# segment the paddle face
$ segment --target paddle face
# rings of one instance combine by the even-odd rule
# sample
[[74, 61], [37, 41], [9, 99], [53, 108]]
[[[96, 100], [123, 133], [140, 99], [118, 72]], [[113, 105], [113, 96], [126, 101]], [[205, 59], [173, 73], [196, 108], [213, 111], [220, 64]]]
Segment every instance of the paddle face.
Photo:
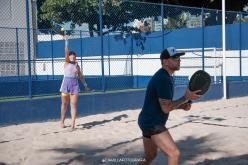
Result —
[[211, 79], [210, 75], [206, 72], [202, 70], [199, 70], [195, 72], [190, 79], [189, 84], [189, 88], [191, 91], [200, 90], [202, 91], [198, 93], [198, 94], [202, 95], [206, 93], [207, 92], [209, 88], [211, 83]]

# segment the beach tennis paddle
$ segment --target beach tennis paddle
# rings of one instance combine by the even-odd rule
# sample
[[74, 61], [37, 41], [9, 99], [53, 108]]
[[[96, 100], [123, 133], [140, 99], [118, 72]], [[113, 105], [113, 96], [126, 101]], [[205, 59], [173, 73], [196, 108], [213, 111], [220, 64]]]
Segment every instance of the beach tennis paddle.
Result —
[[[203, 95], [204, 95], [208, 90], [210, 86], [211, 82], [211, 78], [209, 74], [205, 71], [203, 70], [199, 70], [195, 72], [191, 77], [189, 81], [189, 90], [191, 91], [202, 90], [196, 94]], [[192, 104], [192, 100], [188, 100], [187, 104], [188, 103]]]
[[210, 86], [211, 82], [211, 78], [209, 74], [205, 71], [203, 70], [199, 70], [195, 72], [191, 77], [189, 81], [189, 90], [191, 91], [202, 90], [197, 94], [201, 95], [204, 95], [208, 90]]

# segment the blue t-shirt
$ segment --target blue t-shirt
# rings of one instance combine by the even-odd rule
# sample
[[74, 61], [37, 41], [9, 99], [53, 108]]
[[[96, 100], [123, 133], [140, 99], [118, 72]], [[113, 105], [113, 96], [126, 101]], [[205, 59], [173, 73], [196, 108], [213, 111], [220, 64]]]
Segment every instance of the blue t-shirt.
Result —
[[152, 128], [157, 125], [165, 125], [166, 122], [168, 118], [169, 114], [164, 113], [160, 107], [159, 98], [163, 99], [172, 100], [174, 90], [173, 79], [164, 68], [160, 68], [154, 75], [149, 82], [147, 87], [144, 104], [142, 109], [139, 115], [138, 123], [141, 128]]

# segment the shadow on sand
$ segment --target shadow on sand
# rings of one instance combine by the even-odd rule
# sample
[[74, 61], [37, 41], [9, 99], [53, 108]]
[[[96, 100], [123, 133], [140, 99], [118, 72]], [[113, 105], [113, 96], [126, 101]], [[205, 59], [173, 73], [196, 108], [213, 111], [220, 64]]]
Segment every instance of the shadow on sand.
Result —
[[[83, 144], [75, 144], [69, 148], [55, 148], [47, 150], [40, 150], [40, 152], [47, 152], [51, 151], [66, 154], [73, 153], [77, 155], [68, 159], [60, 157], [58, 161], [57, 165], [66, 165], [78, 163], [78, 164], [91, 165], [100, 165], [123, 164], [128, 165], [133, 164], [137, 164], [137, 160], [142, 160], [143, 150], [141, 137], [137, 137], [133, 139], [125, 141], [121, 141], [116, 143], [111, 143], [111, 139], [107, 138], [103, 140], [112, 145], [105, 147]], [[196, 162], [196, 158], [203, 155], [224, 152], [216, 150], [214, 146], [206, 145], [215, 139], [215, 135], [210, 135], [198, 138], [192, 137], [194, 136], [189, 136], [182, 140], [176, 142], [178, 147], [180, 148], [181, 154], [180, 164], [185, 165], [221, 165], [225, 164], [232, 165], [239, 165], [248, 164], [248, 154], [225, 158], [225, 157], [213, 160], [205, 159], [200, 162]], [[229, 125], [221, 124], [222, 121], [227, 120], [224, 118], [218, 118], [199, 116], [188, 116], [187, 119], [189, 120], [177, 125], [172, 126], [170, 129], [192, 122], [218, 126], [223, 127], [229, 127], [248, 128], [246, 127], [241, 127], [233, 125]], [[83, 129], [90, 129], [96, 126], [101, 125], [113, 121], [119, 121], [123, 119], [129, 117], [125, 114], [123, 114], [112, 118], [108, 120], [96, 121], [91, 122], [77, 125]], [[160, 152], [158, 152], [158, 156], [152, 163], [152, 165], [160, 165], [166, 163], [166, 157]], [[214, 121], [216, 124], [210, 123]], [[193, 162], [195, 163], [188, 163]]]
[[[87, 165], [99, 165], [104, 164], [108, 165], [115, 164], [123, 164], [128, 165], [133, 164], [137, 164], [137, 160], [142, 160], [143, 150], [142, 146], [141, 137], [133, 139], [116, 143], [102, 149], [100, 146], [95, 146], [84, 144], [75, 144], [70, 148], [57, 148], [46, 150], [40, 150], [40, 152], [47, 152], [51, 151], [66, 154], [73, 153], [77, 155], [69, 159], [65, 160], [65, 158], [58, 158], [58, 162], [57, 165], [67, 165], [77, 163]], [[208, 141], [211, 141], [212, 138], [211, 135], [206, 137], [196, 138], [190, 136], [183, 140], [177, 141], [177, 144], [181, 151], [181, 157], [180, 164], [184, 165], [185, 164], [191, 164], [187, 161], [192, 161], [199, 156], [210, 153], [221, 152], [207, 145], [203, 145]], [[230, 157], [226, 158], [222, 158], [214, 160], [209, 160], [207, 159], [201, 162], [194, 162], [194, 164], [201, 165], [218, 165], [229, 164], [227, 165], [248, 164], [248, 155], [242, 155], [240, 156]], [[166, 160], [165, 156], [159, 152], [158, 157], [153, 161], [152, 165], [158, 165], [163, 164]]]
[[89, 129], [95, 126], [101, 125], [105, 125], [103, 124], [114, 121], [121, 121], [123, 117], [124, 118], [128, 118], [128, 115], [124, 114], [117, 116], [109, 120], [95, 121], [87, 123], [76, 125], [83, 128], [81, 129], [87, 128], [85, 129]]

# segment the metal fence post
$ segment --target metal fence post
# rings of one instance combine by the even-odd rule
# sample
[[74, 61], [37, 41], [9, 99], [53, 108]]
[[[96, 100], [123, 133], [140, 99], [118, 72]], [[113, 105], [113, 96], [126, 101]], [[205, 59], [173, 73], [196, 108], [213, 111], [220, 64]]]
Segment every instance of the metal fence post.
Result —
[[161, 27], [162, 25], [162, 50], [164, 50], [164, 5], [165, 4], [161, 3], [161, 18], [162, 20], [161, 25], [162, 23]]
[[83, 70], [83, 63], [82, 65], [83, 52], [82, 43], [83, 45], [82, 38], [82, 32], [80, 29], [80, 52], [81, 56], [80, 54], [81, 65], [80, 65], [82, 72]]
[[52, 29], [50, 30], [51, 36], [51, 51], [52, 55], [51, 53], [52, 59], [52, 78], [54, 81], [54, 60], [53, 47], [53, 33], [52, 35], [53, 31]]
[[[132, 32], [130, 32], [131, 36], [130, 34], [131, 38], [130, 36], [131, 41], [130, 50], [131, 48], [130, 52], [131, 56], [131, 76], [133, 80], [133, 84], [134, 83], [134, 79], [133, 68], [133, 37]], [[134, 89], [134, 84], [133, 87]]]
[[29, 13], [29, 2], [30, 1], [26, 0], [26, 25], [27, 29], [26, 27], [27, 37], [27, 47], [28, 63], [28, 97], [31, 98], [32, 98], [32, 82], [31, 67], [31, 57], [30, 42], [30, 28]]
[[242, 30], [241, 25], [241, 21], [242, 15], [240, 11], [239, 16], [239, 46], [240, 50], [239, 51], [239, 55], [240, 69], [240, 76], [242, 76], [242, 32], [241, 34]]
[[17, 67], [18, 80], [20, 80], [20, 65], [19, 62], [20, 64], [19, 57], [19, 43], [18, 32], [18, 28], [16, 28], [16, 53]]
[[103, 39], [102, 24], [102, 0], [99, 0], [99, 19], [100, 27], [99, 31], [100, 30], [101, 46], [101, 64], [102, 68], [101, 66], [102, 72], [102, 90], [105, 91], [105, 83], [104, 68], [104, 59], [103, 44]]
[[205, 20], [204, 8], [203, 7], [201, 12], [202, 18], [202, 70], [206, 69], [205, 68], [204, 64], [205, 66], [204, 59], [205, 61], [204, 56], [204, 39], [205, 41], [204, 37], [205, 33], [204, 35]]
[[110, 37], [108, 32], [108, 73], [109, 71], [108, 75], [110, 76], [111, 72], [110, 61]]

